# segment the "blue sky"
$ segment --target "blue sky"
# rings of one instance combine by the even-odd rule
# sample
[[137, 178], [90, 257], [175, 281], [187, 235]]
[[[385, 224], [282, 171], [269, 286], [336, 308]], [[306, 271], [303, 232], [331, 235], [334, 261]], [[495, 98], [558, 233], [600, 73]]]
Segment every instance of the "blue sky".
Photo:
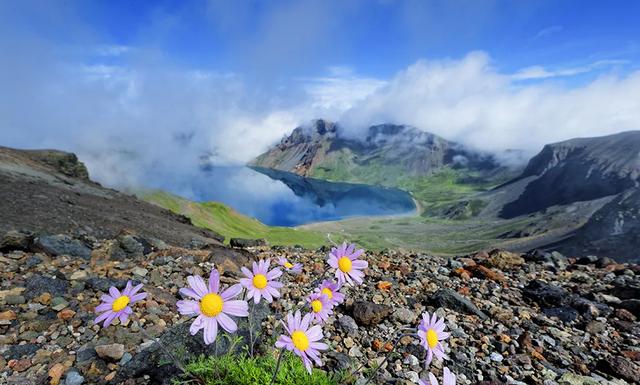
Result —
[[482, 0], [414, 1], [119, 1], [0, 1], [0, 84], [0, 129], [4, 145], [19, 147], [56, 147], [78, 152], [94, 170], [93, 174], [106, 184], [134, 184], [159, 167], [187, 170], [204, 159], [216, 163], [244, 163], [299, 125], [319, 116], [343, 122], [345, 135], [358, 135], [371, 123], [390, 122], [411, 124], [482, 151], [501, 153], [514, 147], [534, 155], [546, 142], [640, 128], [640, 22], [640, 1], [486, 1]]

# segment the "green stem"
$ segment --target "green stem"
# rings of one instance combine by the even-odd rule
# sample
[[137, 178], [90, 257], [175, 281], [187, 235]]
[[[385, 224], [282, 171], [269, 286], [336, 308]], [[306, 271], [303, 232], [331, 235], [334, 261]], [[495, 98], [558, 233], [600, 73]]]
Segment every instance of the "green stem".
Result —
[[280, 351], [277, 362], [275, 370], [273, 376], [271, 380], [270, 385], [272, 385], [274, 384], [281, 365], [281, 363], [283, 356], [284, 349], [280, 349]]

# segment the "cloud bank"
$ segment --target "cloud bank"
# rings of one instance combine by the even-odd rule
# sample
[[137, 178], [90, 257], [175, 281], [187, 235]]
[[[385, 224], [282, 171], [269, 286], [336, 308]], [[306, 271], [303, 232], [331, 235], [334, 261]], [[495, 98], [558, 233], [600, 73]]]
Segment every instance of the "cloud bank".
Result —
[[[640, 71], [620, 75], [611, 69], [584, 83], [570, 84], [557, 81], [556, 76], [569, 76], [569, 74], [554, 74], [539, 67], [549, 81], [539, 82], [522, 82], [522, 76], [501, 72], [493, 66], [489, 54], [482, 52], [473, 52], [458, 60], [420, 60], [397, 74], [384, 85], [343, 113], [340, 120], [346, 128], [347, 135], [357, 136], [371, 124], [390, 122], [408, 124], [483, 151], [500, 152], [511, 149], [520, 149], [530, 156], [540, 150], [544, 144], [579, 137], [605, 135], [623, 131], [640, 129]], [[590, 66], [594, 71], [605, 64]]]

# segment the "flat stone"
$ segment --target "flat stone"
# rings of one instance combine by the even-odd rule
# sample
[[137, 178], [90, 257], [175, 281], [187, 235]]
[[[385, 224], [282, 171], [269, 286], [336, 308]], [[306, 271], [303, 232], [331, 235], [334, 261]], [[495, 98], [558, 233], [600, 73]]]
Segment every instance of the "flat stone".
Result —
[[100, 345], [95, 347], [96, 352], [99, 357], [105, 359], [109, 359], [113, 361], [117, 361], [121, 359], [125, 352], [125, 348], [123, 344], [119, 344], [114, 344]]
[[359, 301], [353, 304], [353, 317], [358, 324], [365, 326], [373, 326], [378, 324], [384, 320], [391, 312], [391, 308], [387, 306], [366, 301]]
[[82, 242], [67, 235], [44, 235], [46, 236], [41, 236], [35, 239], [34, 246], [36, 250], [40, 251], [52, 256], [69, 255], [67, 256], [79, 257], [88, 260], [91, 256], [91, 249]]
[[81, 375], [75, 370], [70, 370], [67, 374], [65, 380], [65, 385], [80, 385], [84, 383], [85, 378]]
[[475, 306], [472, 302], [456, 292], [450, 289], [440, 289], [432, 296], [431, 301], [435, 306], [447, 308], [456, 311], [468, 314], [472, 314], [477, 316], [483, 320], [488, 319], [488, 316]]

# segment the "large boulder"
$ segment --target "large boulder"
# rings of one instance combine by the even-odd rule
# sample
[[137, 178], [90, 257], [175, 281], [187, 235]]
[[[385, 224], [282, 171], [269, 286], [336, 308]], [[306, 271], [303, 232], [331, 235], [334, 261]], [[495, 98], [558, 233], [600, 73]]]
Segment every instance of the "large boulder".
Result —
[[90, 259], [91, 255], [91, 249], [81, 241], [73, 238], [67, 235], [60, 234], [58, 235], [48, 235], [40, 236], [35, 239], [34, 248], [38, 251], [43, 252], [51, 256], [55, 256], [66, 255], [86, 259]]
[[267, 243], [265, 239], [253, 239], [235, 238], [231, 238], [230, 241], [230, 246], [239, 248], [243, 248], [263, 246], [267, 246]]
[[[205, 344], [202, 335], [203, 331], [199, 331], [194, 337], [189, 331], [192, 320], [174, 326], [168, 329], [158, 338], [157, 342], [135, 355], [131, 361], [121, 367], [112, 383], [119, 384], [128, 379], [139, 378], [148, 375], [152, 384], [171, 385], [173, 379], [181, 373], [175, 362], [159, 345], [160, 344], [180, 360], [182, 364], [190, 362], [201, 356], [223, 355], [231, 349], [236, 354], [247, 350], [250, 336], [248, 318], [235, 319], [238, 325], [238, 330], [235, 334], [227, 335], [222, 328], [219, 328], [216, 343], [209, 345]], [[260, 333], [260, 325], [270, 311], [265, 301], [263, 301], [253, 309], [252, 323], [254, 340], [259, 340], [253, 345], [257, 348], [261, 346], [259, 339]]]
[[34, 234], [29, 231], [24, 231], [10, 230], [5, 233], [0, 239], [0, 251], [2, 252], [16, 250], [21, 250], [25, 251], [30, 249], [32, 245], [34, 238]]

